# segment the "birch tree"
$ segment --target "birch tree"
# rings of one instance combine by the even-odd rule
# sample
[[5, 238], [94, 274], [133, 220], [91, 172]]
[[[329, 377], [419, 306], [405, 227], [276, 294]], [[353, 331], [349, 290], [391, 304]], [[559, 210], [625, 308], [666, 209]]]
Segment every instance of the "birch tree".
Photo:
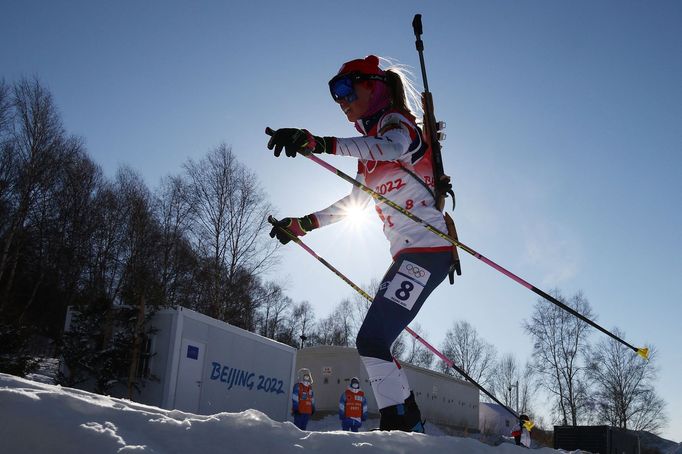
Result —
[[189, 200], [192, 212], [192, 240], [194, 248], [205, 258], [206, 274], [209, 278], [208, 291], [205, 311], [209, 316], [230, 322], [238, 317], [241, 294], [233, 290], [239, 289], [238, 280], [242, 274], [253, 275], [268, 269], [276, 260], [274, 253], [278, 243], [266, 237], [269, 230], [267, 216], [273, 209], [266, 200], [255, 175], [239, 163], [229, 147], [223, 144], [208, 153], [206, 157], [197, 162], [190, 160], [185, 166], [189, 192]]
[[[479, 336], [475, 328], [466, 321], [456, 321], [451, 328], [447, 330], [444, 341], [441, 347], [441, 352], [478, 383], [485, 387], [491, 384], [496, 358], [496, 351], [494, 347]], [[438, 368], [444, 373], [463, 378], [458, 372], [441, 360]]]
[[[586, 375], [585, 353], [589, 332], [589, 325], [562, 309], [543, 300], [537, 300], [530, 320], [524, 322], [524, 329], [531, 336], [534, 346], [532, 365], [541, 386], [549, 393], [554, 409], [555, 420], [564, 425], [577, 425], [588, 417], [587, 412], [588, 383]], [[589, 319], [595, 319], [587, 299], [579, 292], [567, 301], [558, 291], [554, 291], [553, 296]]]
[[[666, 425], [665, 404], [662, 398], [655, 391], [654, 384], [657, 374], [655, 348], [649, 346], [649, 361], [644, 360], [625, 346], [608, 337], [589, 348], [589, 363], [588, 374], [595, 384], [594, 405], [598, 420], [602, 423], [625, 429], [658, 433]], [[624, 338], [624, 333], [614, 329], [616, 336]]]

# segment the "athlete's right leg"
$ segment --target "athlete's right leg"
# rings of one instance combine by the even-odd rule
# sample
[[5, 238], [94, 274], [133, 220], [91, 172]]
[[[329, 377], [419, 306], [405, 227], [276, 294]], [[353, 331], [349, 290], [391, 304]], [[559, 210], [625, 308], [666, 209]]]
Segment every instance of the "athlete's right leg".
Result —
[[[398, 362], [391, 356], [390, 347], [400, 333], [414, 318], [429, 294], [446, 277], [451, 257], [449, 253], [403, 254], [398, 257], [387, 272], [359, 331], [356, 346], [367, 371], [377, 404], [382, 415], [380, 426], [381, 430], [412, 430], [415, 423], [420, 422], [420, 415], [406, 377]], [[411, 411], [414, 415], [406, 415]]]

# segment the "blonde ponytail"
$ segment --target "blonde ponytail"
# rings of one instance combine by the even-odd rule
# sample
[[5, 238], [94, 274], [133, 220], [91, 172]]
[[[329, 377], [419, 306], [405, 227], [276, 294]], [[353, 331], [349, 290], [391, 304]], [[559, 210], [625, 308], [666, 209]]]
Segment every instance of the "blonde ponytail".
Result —
[[[385, 71], [393, 108], [403, 111], [410, 114], [416, 118], [420, 118], [422, 114], [421, 103], [421, 96], [411, 79], [412, 75], [405, 65], [391, 64]], [[388, 61], [386, 59], [381, 60]]]

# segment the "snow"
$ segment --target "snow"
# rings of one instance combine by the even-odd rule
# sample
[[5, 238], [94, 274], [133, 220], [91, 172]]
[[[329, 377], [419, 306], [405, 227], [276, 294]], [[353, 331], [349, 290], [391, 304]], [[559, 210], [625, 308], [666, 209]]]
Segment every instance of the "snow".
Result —
[[[483, 444], [475, 439], [446, 436], [436, 429], [432, 434], [375, 431], [351, 433], [338, 430], [338, 421], [332, 416], [308, 424], [311, 431], [301, 431], [290, 422], [275, 422], [257, 410], [247, 410], [240, 413], [220, 413], [212, 415], [199, 415], [149, 406], [122, 399], [112, 398], [83, 391], [20, 378], [0, 373], [0, 451], [14, 454], [29, 453], [180, 453], [184, 454], [214, 452], [265, 453], [299, 453], [303, 451], [333, 453], [357, 450], [366, 453], [411, 453], [427, 452], [438, 453], [494, 454], [524, 453], [526, 449], [507, 443], [496, 447]], [[547, 448], [533, 450], [540, 454], [560, 452]], [[373, 427], [371, 421], [367, 428]]]

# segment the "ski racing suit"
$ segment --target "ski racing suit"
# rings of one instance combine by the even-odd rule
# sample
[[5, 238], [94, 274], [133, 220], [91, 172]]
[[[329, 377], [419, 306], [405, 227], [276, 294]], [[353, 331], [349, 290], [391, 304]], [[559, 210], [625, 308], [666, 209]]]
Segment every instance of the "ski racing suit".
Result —
[[[390, 243], [390, 250], [394, 260], [385, 275], [357, 335], [356, 346], [367, 371], [379, 409], [403, 403], [410, 394], [409, 384], [399, 364], [391, 355], [390, 347], [401, 332], [415, 317], [427, 297], [444, 279], [451, 263], [452, 245], [384, 203], [376, 201], [375, 209], [383, 223], [383, 231]], [[436, 208], [433, 194], [434, 182], [431, 151], [411, 115], [396, 110], [384, 109], [366, 118], [356, 121], [355, 126], [364, 136], [352, 138], [336, 138], [333, 154], [359, 158], [357, 180], [442, 231], [447, 230], [442, 213]], [[320, 227], [343, 219], [349, 204], [366, 205], [371, 197], [355, 186], [350, 194], [327, 208], [312, 214]]]

